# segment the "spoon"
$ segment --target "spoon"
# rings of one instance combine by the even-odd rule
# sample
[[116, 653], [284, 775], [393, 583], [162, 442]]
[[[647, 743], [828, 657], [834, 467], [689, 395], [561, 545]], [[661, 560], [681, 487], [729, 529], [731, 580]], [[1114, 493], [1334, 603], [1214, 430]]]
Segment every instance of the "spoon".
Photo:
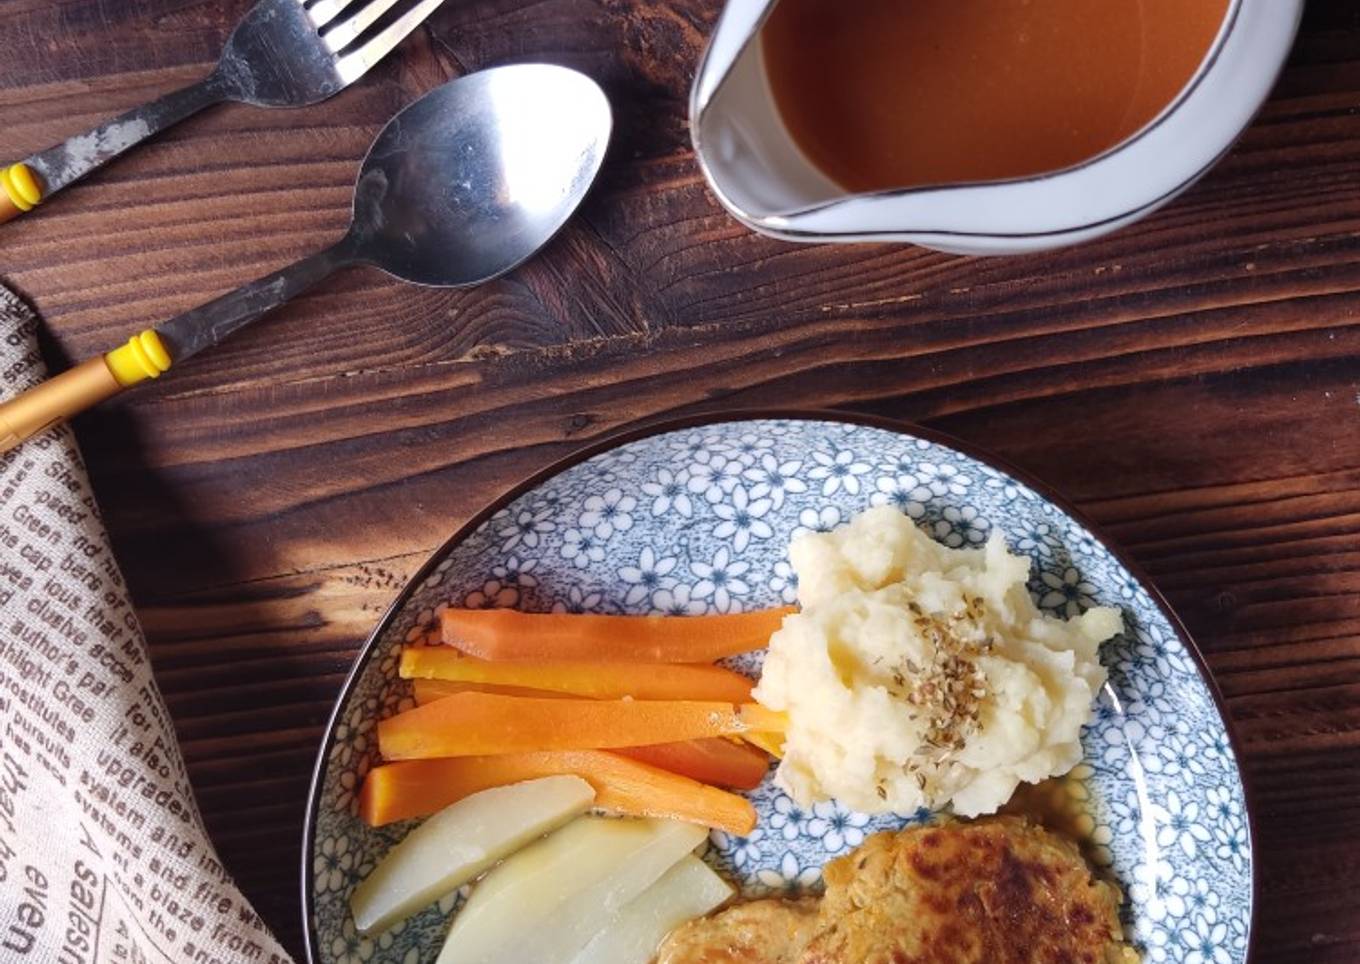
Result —
[[611, 128], [611, 113], [605, 95], [593, 81], [576, 71], [553, 65], [529, 64], [496, 68], [468, 75], [437, 87], [390, 119], [370, 148], [356, 184], [352, 222], [346, 234], [332, 246], [137, 335], [118, 348], [77, 365], [0, 406], [0, 453], [25, 440], [217, 343], [344, 267], [367, 263], [403, 281], [426, 286], [455, 287], [478, 285], [512, 270], [539, 250], [567, 221], [585, 195], [601, 165]]

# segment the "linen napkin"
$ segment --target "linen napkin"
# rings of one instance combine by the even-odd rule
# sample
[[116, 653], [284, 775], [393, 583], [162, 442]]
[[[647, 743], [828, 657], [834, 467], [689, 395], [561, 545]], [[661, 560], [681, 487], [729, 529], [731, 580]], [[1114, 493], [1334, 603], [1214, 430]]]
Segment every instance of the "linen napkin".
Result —
[[[169, 716], [152, 675], [146, 643], [109, 544], [73, 434], [66, 426], [0, 456], [0, 962], [199, 964], [290, 961], [222, 867], [205, 832]], [[0, 286], [0, 397], [7, 398], [42, 379], [46, 371], [36, 346], [37, 317], [15, 295]]]

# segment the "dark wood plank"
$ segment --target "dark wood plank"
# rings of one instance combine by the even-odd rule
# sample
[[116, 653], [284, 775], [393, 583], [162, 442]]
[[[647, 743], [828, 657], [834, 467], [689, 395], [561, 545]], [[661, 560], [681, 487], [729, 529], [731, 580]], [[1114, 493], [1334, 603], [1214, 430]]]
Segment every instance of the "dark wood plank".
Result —
[[[391, 60], [344, 97], [302, 112], [225, 107], [190, 121], [0, 234], [0, 272], [39, 305], [53, 330], [52, 357], [79, 357], [325, 244], [343, 229], [357, 159], [390, 113], [444, 78], [491, 64], [541, 58], [586, 69], [609, 89], [620, 126], [599, 186], [574, 224], [535, 262], [475, 292], [435, 292], [403, 287], [374, 272], [355, 271], [78, 427], [210, 828], [232, 870], [288, 945], [298, 949], [297, 852], [305, 788], [320, 730], [357, 644], [421, 558], [494, 494], [576, 446], [641, 418], [746, 405], [837, 406], [925, 422], [987, 447], [1064, 490], [1132, 552], [1176, 605], [1205, 650], [1243, 740], [1260, 822], [1263, 895], [1258, 961], [1350, 962], [1360, 956], [1360, 382], [1360, 18], [1347, 0], [1313, 0], [1293, 59], [1268, 106], [1231, 155], [1191, 192], [1148, 220], [1092, 245], [1029, 257], [973, 261], [897, 246], [796, 247], [753, 236], [728, 219], [707, 192], [687, 145], [685, 95], [717, 4], [698, 0], [472, 0], [449, 4]], [[0, 40], [0, 121], [6, 153], [19, 156], [202, 73], [245, 2], [11, 0]]]

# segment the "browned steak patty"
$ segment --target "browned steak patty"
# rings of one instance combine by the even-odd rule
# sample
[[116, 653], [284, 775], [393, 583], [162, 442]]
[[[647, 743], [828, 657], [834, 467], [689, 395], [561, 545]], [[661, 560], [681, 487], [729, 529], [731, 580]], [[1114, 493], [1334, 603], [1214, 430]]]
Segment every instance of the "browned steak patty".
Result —
[[[968, 822], [952, 822], [876, 835], [852, 853], [829, 863], [824, 870], [826, 891], [811, 927], [789, 928], [764, 901], [736, 907], [681, 928], [663, 945], [659, 964], [718, 964], [722, 962], [785, 962], [793, 964], [1120, 964], [1138, 961], [1138, 954], [1124, 943], [1117, 913], [1121, 898], [1116, 887], [1095, 877], [1075, 844], [1019, 817], [998, 817]], [[736, 956], [733, 935], [740, 933], [742, 946], [772, 949], [767, 956]], [[769, 940], [762, 945], [753, 932], [770, 922]]]

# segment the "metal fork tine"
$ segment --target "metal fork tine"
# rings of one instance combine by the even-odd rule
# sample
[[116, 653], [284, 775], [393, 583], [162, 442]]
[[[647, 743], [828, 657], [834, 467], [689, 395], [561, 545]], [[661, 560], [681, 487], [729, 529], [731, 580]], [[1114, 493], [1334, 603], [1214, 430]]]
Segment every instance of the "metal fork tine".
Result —
[[306, 11], [318, 30], [331, 21], [354, 0], [321, 0]]
[[371, 0], [365, 6], [344, 22], [337, 25], [323, 35], [323, 41], [332, 52], [337, 52], [350, 44], [392, 7], [399, 0]]
[[[422, 22], [441, 4], [444, 0], [423, 0], [356, 50], [339, 58], [334, 66], [344, 83], [349, 83], [360, 76], [381, 59]], [[384, 3], [388, 0], [375, 0], [379, 3]]]

